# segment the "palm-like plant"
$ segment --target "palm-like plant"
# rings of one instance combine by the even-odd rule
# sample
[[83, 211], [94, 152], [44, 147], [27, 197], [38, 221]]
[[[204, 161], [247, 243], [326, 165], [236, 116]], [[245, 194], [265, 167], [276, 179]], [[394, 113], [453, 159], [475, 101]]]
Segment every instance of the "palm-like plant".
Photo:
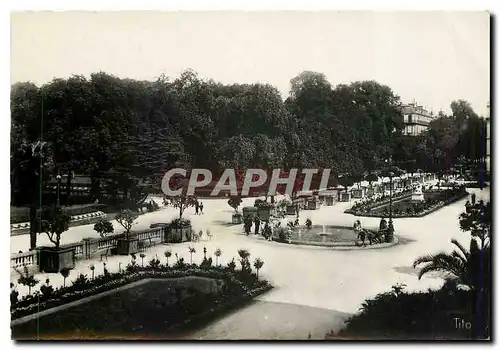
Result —
[[60, 273], [63, 277], [63, 287], [65, 287], [65, 282], [70, 273], [70, 269], [68, 268], [64, 268], [60, 270]]
[[242, 269], [242, 271], [249, 272], [251, 271], [251, 265], [249, 261], [250, 254], [248, 250], [242, 249], [237, 251], [240, 257], [240, 262]]
[[254, 262], [254, 266], [256, 270], [257, 278], [258, 279], [259, 270], [263, 267], [264, 263], [260, 258], [256, 258]]
[[190, 264], [192, 264], [192, 254], [195, 253], [196, 253], [196, 249], [193, 247], [188, 247], [190, 255]]
[[142, 252], [139, 256], [141, 257], [141, 265], [144, 266], [143, 261], [144, 263], [144, 258], [147, 256], [143, 253]]
[[416, 259], [413, 265], [415, 267], [422, 264], [425, 264], [419, 272], [419, 280], [424, 275], [430, 272], [440, 271], [445, 273], [447, 281], [456, 285], [465, 286], [471, 290], [477, 290], [478, 286], [478, 277], [480, 274], [481, 264], [479, 260], [482, 253], [483, 257], [489, 257], [489, 248], [483, 252], [480, 250], [476, 239], [471, 238], [469, 251], [464, 247], [455, 239], [450, 240], [456, 248], [451, 254], [444, 253], [440, 253], [433, 255], [427, 255]]
[[92, 279], [94, 279], [95, 270], [95, 266], [93, 264], [89, 266], [89, 268], [91, 271], [92, 275]]
[[222, 250], [219, 248], [217, 248], [214, 253], [214, 254], [216, 258], [216, 267], [218, 264], [218, 259], [221, 255], [222, 254]]
[[167, 260], [167, 266], [169, 265], [169, 261], [168, 263], [170, 257], [172, 256], [172, 252], [170, 250], [166, 250], [164, 254]]

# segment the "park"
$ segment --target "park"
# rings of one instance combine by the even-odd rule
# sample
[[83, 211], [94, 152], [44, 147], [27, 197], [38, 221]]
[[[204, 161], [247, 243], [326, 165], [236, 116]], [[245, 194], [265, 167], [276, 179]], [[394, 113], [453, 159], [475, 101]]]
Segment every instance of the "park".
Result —
[[[100, 72], [88, 78], [76, 76], [39, 86], [22, 82], [12, 87], [11, 186], [11, 328], [14, 339], [187, 339], [208, 340], [237, 339], [376, 339], [389, 331], [388, 339], [484, 338], [489, 329], [489, 237], [491, 217], [489, 172], [484, 167], [483, 147], [486, 124], [463, 99], [451, 102], [451, 115], [440, 114], [421, 136], [404, 135], [400, 102], [390, 88], [369, 80], [333, 87], [321, 73], [305, 72], [291, 80], [291, 95], [285, 101], [271, 85], [223, 85], [200, 79], [190, 70], [172, 82], [166, 79], [150, 82], [122, 79]], [[455, 312], [462, 317], [485, 315], [480, 326], [453, 329]], [[420, 320], [431, 317], [440, 323], [431, 330]], [[396, 306], [413, 311], [409, 316], [397, 309], [387, 316]], [[331, 100], [323, 96], [324, 89], [336, 98]]]

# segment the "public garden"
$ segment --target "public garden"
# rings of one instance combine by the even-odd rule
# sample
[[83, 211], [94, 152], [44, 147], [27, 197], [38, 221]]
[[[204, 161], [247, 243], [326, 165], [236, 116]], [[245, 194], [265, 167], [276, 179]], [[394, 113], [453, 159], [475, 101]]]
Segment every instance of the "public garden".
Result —
[[[405, 135], [400, 99], [389, 87], [370, 80], [333, 87], [322, 73], [304, 72], [292, 79], [290, 96], [284, 100], [274, 87], [266, 84], [226, 85], [200, 79], [193, 71], [187, 71], [172, 82], [164, 76], [153, 82], [122, 79], [103, 73], [57, 79], [40, 87], [28, 82], [12, 85], [11, 181], [11, 311], [13, 334], [19, 338], [96, 338], [109, 337], [209, 339], [315, 339], [353, 337], [349, 327], [369, 338], [365, 330], [382, 323], [369, 313], [370, 324], [354, 321], [351, 326], [343, 323], [378, 294], [396, 289], [396, 293], [442, 289], [444, 275], [431, 271], [448, 258], [439, 255], [433, 267], [414, 266], [415, 259], [452, 250], [451, 238], [469, 247], [470, 238], [457, 221], [472, 195], [489, 203], [488, 173], [483, 170], [484, 122], [465, 100], [452, 101], [450, 115], [440, 114], [420, 136]], [[233, 168], [238, 182], [241, 169], [281, 169], [280, 175], [289, 175], [290, 169], [331, 169], [325, 189], [313, 178], [317, 193], [300, 192], [304, 178], [294, 183], [291, 199], [279, 193], [266, 199], [258, 189], [247, 198], [197, 192], [197, 198], [183, 195], [163, 197], [160, 180], [170, 168], [209, 168], [218, 174]], [[151, 297], [151, 286], [165, 285], [161, 298]], [[471, 182], [453, 182], [458, 175], [471, 177]], [[148, 319], [147, 314], [158, 313], [158, 317]], [[453, 261], [466, 266], [455, 256]]]
[[[184, 214], [185, 218], [191, 220], [193, 232], [205, 232], [197, 242], [169, 243], [152, 246], [137, 256], [137, 264], [147, 264], [156, 258], [165, 263], [167, 250], [171, 252], [171, 265], [179, 259], [199, 264], [208, 256], [222, 266], [227, 266], [238, 254], [238, 250], [244, 249], [264, 262], [258, 278], [270, 282], [274, 288], [237, 310], [182, 337], [198, 339], [279, 338], [321, 338], [331, 331], [339, 331], [350, 314], [355, 313], [366, 298], [386, 291], [391, 285], [404, 284], [407, 291], [424, 291], [428, 288], [438, 288], [444, 282], [439, 274], [424, 276], [420, 281], [417, 277], [418, 271], [411, 266], [417, 256], [451, 250], [450, 239], [454, 238], [466, 243], [466, 237], [457, 224], [457, 217], [463, 211], [465, 199], [460, 200], [422, 218], [393, 219], [399, 243], [393, 247], [367, 250], [360, 247], [345, 250], [341, 249], [269, 242], [259, 235], [246, 235], [242, 225], [231, 225], [232, 210], [225, 199], [205, 199], [204, 215], [194, 215], [194, 208], [189, 207]], [[321, 206], [318, 210], [301, 210], [299, 221], [304, 224], [307, 219], [318, 226], [352, 226], [355, 217], [344, 212], [353, 202], [339, 202], [332, 206]], [[76, 279], [81, 273], [88, 277], [102, 275], [105, 268], [110, 274], [126, 268], [133, 259], [129, 256], [112, 255], [101, 261], [101, 256], [90, 260], [77, 260], [75, 268], [70, 271], [68, 281]], [[148, 229], [151, 224], [167, 221], [176, 217], [179, 213], [171, 206], [137, 217], [134, 230]], [[61, 243], [66, 244], [80, 241], [84, 238], [100, 236], [93, 230], [93, 224], [69, 228], [61, 237]], [[61, 273], [35, 273], [35, 278], [40, 282], [28, 292], [32, 294], [43, 286], [46, 278], [54, 288], [68, 283]], [[26, 249], [29, 244], [29, 234], [11, 237], [11, 251]], [[27, 294], [29, 287], [17, 284], [19, 276], [13, 269], [10, 281], [16, 284], [20, 297]], [[476, 193], [478, 199], [489, 200], [489, 189], [467, 189], [471, 193]], [[379, 218], [362, 218], [363, 227], [378, 228]], [[255, 198], [245, 198], [240, 206], [253, 206]], [[112, 221], [116, 233], [123, 231], [117, 221]], [[303, 313], [310, 315], [306, 322], [300, 321]], [[41, 235], [38, 240], [40, 245], [48, 243]], [[248, 315], [259, 317], [259, 325]], [[161, 197], [152, 198], [161, 205]], [[206, 234], [207, 229], [211, 232], [210, 237]], [[356, 240], [353, 232], [351, 240]]]

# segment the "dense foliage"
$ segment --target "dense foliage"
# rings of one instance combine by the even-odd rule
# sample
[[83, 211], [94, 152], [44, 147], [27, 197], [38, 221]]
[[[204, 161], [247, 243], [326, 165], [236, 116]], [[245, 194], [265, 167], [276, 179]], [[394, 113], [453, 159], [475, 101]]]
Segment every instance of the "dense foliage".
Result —
[[420, 267], [418, 278], [426, 274], [439, 272], [445, 279], [444, 285], [438, 290], [416, 293], [403, 292], [404, 286], [396, 285], [391, 292], [382, 293], [371, 299], [366, 300], [362, 305], [359, 313], [346, 320], [347, 327], [336, 334], [330, 334], [329, 337], [341, 337], [371, 339], [487, 339], [491, 334], [491, 205], [482, 201], [476, 202], [473, 194], [471, 202], [467, 202], [465, 212], [460, 215], [459, 222], [462, 231], [471, 236], [469, 250], [456, 240], [452, 240], [455, 250], [451, 253], [440, 253], [423, 256], [415, 260], [414, 267]]
[[[36, 207], [54, 197], [42, 198], [44, 183], [57, 174], [85, 174], [91, 177], [89, 201], [97, 200], [130, 209], [145, 200], [148, 192], [161, 192], [161, 179], [167, 170], [174, 167], [210, 169], [219, 174], [224, 168], [245, 169], [255, 167], [265, 169], [316, 168], [331, 168], [331, 182], [338, 182], [340, 176], [347, 183], [377, 169], [392, 154], [395, 163], [410, 172], [420, 169], [432, 171], [451, 169], [460, 159], [461, 166], [477, 168], [485, 149], [485, 126], [467, 102], [459, 100], [452, 103], [452, 116], [442, 115], [431, 123], [430, 130], [417, 137], [404, 136], [400, 99], [389, 87], [373, 81], [361, 81], [333, 86], [322, 73], [304, 72], [291, 79], [290, 95], [284, 100], [276, 88], [265, 83], [223, 85], [212, 80], [202, 80], [189, 69], [173, 81], [163, 75], [155, 81], [121, 79], [103, 72], [93, 73], [90, 77], [74, 76], [64, 79], [58, 78], [40, 87], [28, 82], [13, 84], [11, 92], [11, 196], [13, 205], [30, 205], [31, 249], [36, 247]], [[72, 176], [62, 183], [63, 201], [71, 201]], [[178, 205], [181, 217], [183, 209], [183, 205]]]

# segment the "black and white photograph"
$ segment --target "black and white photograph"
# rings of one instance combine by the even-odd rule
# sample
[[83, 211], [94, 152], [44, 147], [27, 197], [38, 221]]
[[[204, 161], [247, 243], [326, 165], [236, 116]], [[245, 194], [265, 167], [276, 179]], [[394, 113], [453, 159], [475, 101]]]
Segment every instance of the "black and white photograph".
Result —
[[490, 112], [491, 108], [491, 47], [492, 15], [485, 11], [157, 11], [18, 11], [10, 13], [10, 327], [12, 340], [104, 340], [167, 341], [260, 340], [385, 341], [492, 340], [491, 192]]

